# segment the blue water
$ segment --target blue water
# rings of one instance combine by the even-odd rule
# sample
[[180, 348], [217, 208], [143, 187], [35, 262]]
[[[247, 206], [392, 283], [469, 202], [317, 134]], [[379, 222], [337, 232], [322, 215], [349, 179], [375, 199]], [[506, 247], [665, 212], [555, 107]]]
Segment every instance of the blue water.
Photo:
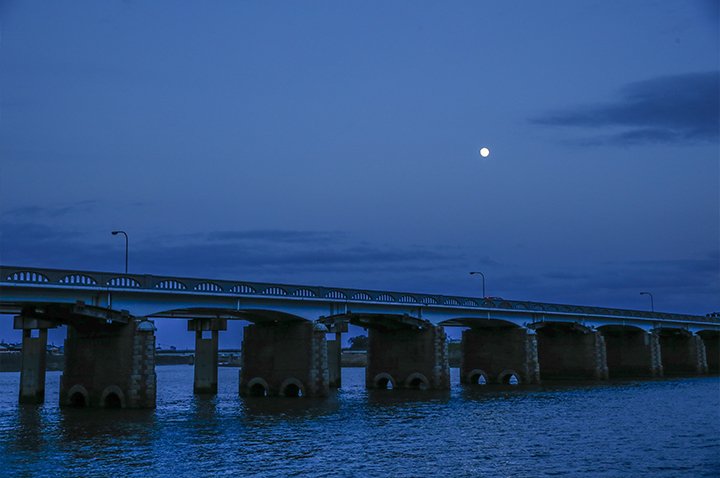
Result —
[[[58, 404], [59, 372], [48, 372], [46, 404], [42, 406], [17, 405], [18, 373], [0, 373], [0, 468], [5, 476], [265, 476], [490, 477], [585, 476], [720, 477], [720, 377], [613, 383], [598, 386], [552, 387], [491, 393], [454, 386], [450, 393], [383, 391], [369, 393], [363, 386], [364, 369], [343, 369], [344, 388], [328, 399], [243, 399], [237, 396], [237, 369], [221, 368], [219, 396], [203, 400], [192, 395], [193, 369], [189, 366], [158, 366], [158, 407], [151, 411], [59, 409]], [[453, 383], [458, 384], [458, 370], [453, 368]]]

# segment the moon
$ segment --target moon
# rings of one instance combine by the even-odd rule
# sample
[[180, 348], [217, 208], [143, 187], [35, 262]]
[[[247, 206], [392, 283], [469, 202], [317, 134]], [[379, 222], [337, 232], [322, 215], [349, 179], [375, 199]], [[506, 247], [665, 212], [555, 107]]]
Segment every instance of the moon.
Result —
[[482, 147], [479, 152], [480, 154], [483, 158], [487, 158], [490, 154], [490, 152], [489, 148], [485, 147]]

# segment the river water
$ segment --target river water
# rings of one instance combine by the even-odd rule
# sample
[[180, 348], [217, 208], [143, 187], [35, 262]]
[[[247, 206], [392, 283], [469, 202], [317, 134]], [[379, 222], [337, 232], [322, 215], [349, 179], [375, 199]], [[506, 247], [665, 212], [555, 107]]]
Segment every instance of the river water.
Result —
[[[183, 365], [158, 367], [158, 409], [149, 411], [60, 409], [57, 404], [60, 372], [48, 372], [46, 402], [43, 406], [17, 405], [18, 373], [0, 373], [0, 468], [5, 476], [171, 476], [175, 477], [242, 476], [513, 477], [563, 476], [634, 477], [720, 477], [720, 377], [618, 382], [591, 386], [547, 386], [526, 390], [479, 391], [455, 385], [449, 393], [385, 391], [369, 392], [363, 388], [364, 369], [343, 369], [344, 388], [328, 399], [243, 399], [237, 396], [238, 369], [220, 368], [220, 392], [215, 398], [197, 398], [192, 395], [193, 367]], [[452, 369], [453, 384], [458, 384], [458, 369]]]

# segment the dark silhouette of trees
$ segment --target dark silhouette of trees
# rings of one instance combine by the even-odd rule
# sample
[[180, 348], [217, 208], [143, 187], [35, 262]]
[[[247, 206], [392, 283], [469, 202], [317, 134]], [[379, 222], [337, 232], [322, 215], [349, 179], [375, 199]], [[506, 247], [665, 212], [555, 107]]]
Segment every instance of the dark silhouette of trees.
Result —
[[349, 340], [350, 346], [350, 350], [367, 350], [369, 341], [367, 336], [363, 335], [360, 335], [355, 337], [351, 337]]

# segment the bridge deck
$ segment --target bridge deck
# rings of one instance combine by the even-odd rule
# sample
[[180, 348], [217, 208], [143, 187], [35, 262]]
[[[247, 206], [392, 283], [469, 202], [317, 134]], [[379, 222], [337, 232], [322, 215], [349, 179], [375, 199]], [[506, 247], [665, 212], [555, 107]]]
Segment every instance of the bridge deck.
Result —
[[407, 305], [426, 307], [445, 307], [490, 310], [494, 309], [553, 314], [579, 314], [584, 315], [677, 321], [720, 323], [720, 318], [705, 316], [601, 307], [486, 298], [454, 296], [405, 292], [370, 290], [272, 283], [136, 274], [39, 268], [16, 266], [0, 266], [0, 304], [3, 299], [3, 288], [28, 286], [46, 288], [90, 289], [108, 291], [144, 291], [158, 293], [235, 296], [239, 297], [256, 296], [271, 298], [291, 298], [329, 302], [350, 302]]

